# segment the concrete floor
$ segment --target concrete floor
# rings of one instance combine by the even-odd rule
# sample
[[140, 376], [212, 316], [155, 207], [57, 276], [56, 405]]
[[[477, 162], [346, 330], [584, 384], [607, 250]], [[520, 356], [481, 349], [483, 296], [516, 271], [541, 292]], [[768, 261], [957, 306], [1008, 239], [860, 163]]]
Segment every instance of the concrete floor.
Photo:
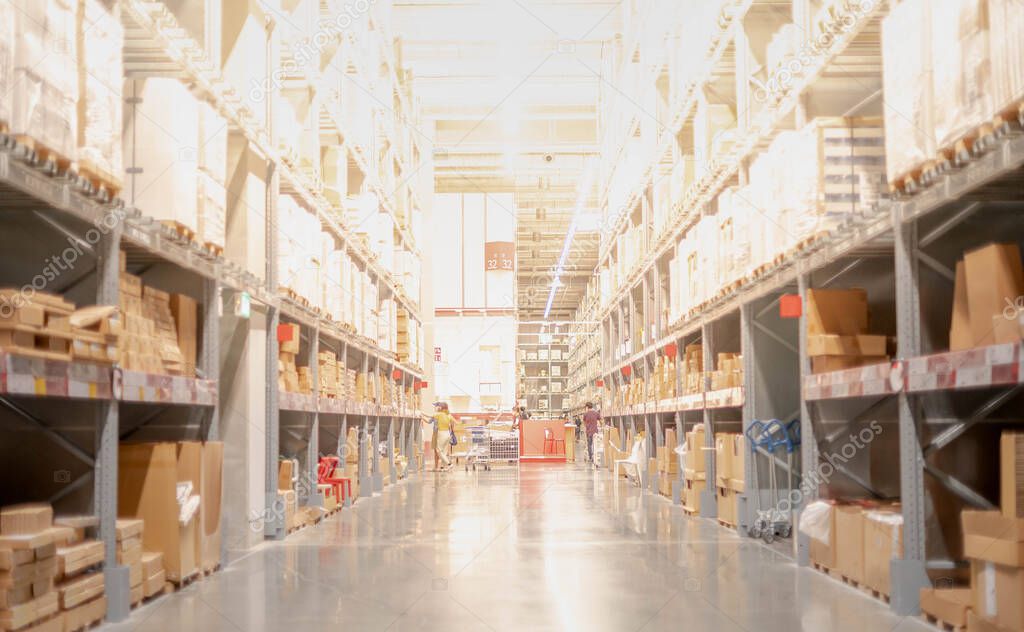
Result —
[[103, 630], [187, 631], [438, 630], [449, 632], [475, 630], [698, 631], [733, 632], [911, 631], [934, 630], [916, 619], [893, 616], [886, 605], [811, 570], [797, 568], [788, 557], [706, 520], [689, 518], [664, 499], [641, 496], [636, 489], [581, 466], [533, 465], [522, 468], [496, 467], [492, 472], [428, 474], [402, 483], [280, 543], [269, 543], [241, 556], [224, 571], [136, 610], [128, 621]]

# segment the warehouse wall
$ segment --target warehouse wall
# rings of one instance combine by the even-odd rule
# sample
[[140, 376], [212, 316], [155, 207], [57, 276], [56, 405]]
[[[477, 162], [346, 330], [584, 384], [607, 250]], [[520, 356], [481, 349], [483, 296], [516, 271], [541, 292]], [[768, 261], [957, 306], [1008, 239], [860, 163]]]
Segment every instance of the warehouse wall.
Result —
[[[434, 371], [438, 397], [450, 402], [454, 412], [477, 412], [498, 406], [503, 410], [509, 410], [514, 404], [514, 359], [515, 321], [513, 317], [477, 317], [464, 316], [436, 318], [434, 336], [435, 351], [440, 348], [441, 361], [434, 361]], [[481, 395], [480, 382], [501, 381], [501, 397]], [[499, 347], [497, 363], [494, 355], [481, 347]]]

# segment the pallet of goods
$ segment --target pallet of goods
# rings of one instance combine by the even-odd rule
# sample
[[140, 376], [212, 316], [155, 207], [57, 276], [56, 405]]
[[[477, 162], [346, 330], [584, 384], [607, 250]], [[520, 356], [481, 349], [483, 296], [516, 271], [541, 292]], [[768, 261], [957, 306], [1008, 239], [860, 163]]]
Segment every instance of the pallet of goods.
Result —
[[1016, 243], [994, 243], [966, 252], [962, 260], [957, 262], [955, 269], [954, 298], [950, 334], [950, 350], [955, 351], [998, 344], [1019, 342], [1024, 336], [1024, 329], [1017, 313], [1007, 317], [1007, 306], [1013, 312], [1013, 303], [1017, 297], [1024, 296], [1024, 268], [1019, 247]]
[[123, 99], [121, 91], [123, 83], [123, 60], [124, 32], [119, 20], [100, 0], [78, 0], [76, 32], [78, 52], [77, 87], [78, 100], [77, 121], [77, 168], [79, 175], [88, 181], [93, 190], [109, 199], [117, 198], [123, 187], [122, 139]]
[[869, 311], [866, 291], [859, 289], [809, 289], [807, 293], [807, 344], [813, 373], [823, 373], [888, 362], [888, 340], [886, 336], [869, 334]]

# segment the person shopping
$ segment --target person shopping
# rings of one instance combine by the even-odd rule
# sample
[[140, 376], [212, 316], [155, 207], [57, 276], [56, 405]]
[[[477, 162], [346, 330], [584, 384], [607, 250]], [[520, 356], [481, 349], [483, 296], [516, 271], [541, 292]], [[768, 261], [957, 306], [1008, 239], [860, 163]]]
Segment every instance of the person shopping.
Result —
[[585, 405], [586, 410], [583, 416], [583, 423], [585, 428], [587, 443], [588, 461], [593, 462], [593, 436], [597, 433], [599, 422], [602, 419], [600, 413], [594, 409], [594, 404], [588, 401]]
[[454, 426], [453, 419], [449, 412], [448, 405], [444, 402], [434, 402], [435, 412], [432, 436], [432, 444], [434, 452], [434, 459], [435, 471], [439, 471], [439, 461], [443, 462], [446, 470], [451, 467], [451, 460], [449, 456], [451, 448], [450, 440]]

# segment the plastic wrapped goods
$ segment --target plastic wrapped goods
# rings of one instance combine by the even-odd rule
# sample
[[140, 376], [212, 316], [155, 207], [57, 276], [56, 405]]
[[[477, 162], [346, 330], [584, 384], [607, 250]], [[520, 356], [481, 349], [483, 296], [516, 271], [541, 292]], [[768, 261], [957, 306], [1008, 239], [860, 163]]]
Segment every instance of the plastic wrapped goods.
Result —
[[124, 82], [126, 101], [123, 134], [123, 149], [127, 172], [123, 197], [144, 214], [155, 219], [175, 222], [194, 231], [198, 230], [197, 206], [198, 196], [197, 162], [198, 147], [199, 103], [179, 79], [150, 78]]
[[80, 0], [77, 10], [77, 43], [79, 51], [77, 136], [78, 158], [81, 167], [103, 177], [113, 185], [120, 185], [123, 173], [121, 128], [123, 96], [123, 73], [122, 54], [124, 35], [120, 21], [97, 0]]
[[994, 106], [999, 110], [1005, 108], [1024, 97], [1024, 65], [1020, 64], [1024, 56], [1024, 4], [1019, 0], [988, 0], [990, 33], [990, 49], [992, 64], [992, 89]]
[[13, 0], [13, 12], [7, 11], [9, 20], [13, 15], [14, 31], [14, 49], [9, 97], [10, 101], [9, 127], [12, 134], [29, 136], [36, 143], [71, 160], [76, 158], [78, 74], [76, 27], [76, 6], [66, 0]]
[[884, 114], [888, 181], [891, 185], [935, 156], [934, 126], [932, 120], [931, 47], [929, 5], [936, 4], [927, 0], [905, 0], [892, 8], [890, 15], [883, 22], [883, 50], [884, 70], [883, 75], [885, 102]]
[[950, 147], [967, 133], [989, 118], [993, 112], [987, 7], [988, 0], [949, 0], [941, 2], [930, 2], [933, 75], [933, 105], [935, 136], [939, 148]]

